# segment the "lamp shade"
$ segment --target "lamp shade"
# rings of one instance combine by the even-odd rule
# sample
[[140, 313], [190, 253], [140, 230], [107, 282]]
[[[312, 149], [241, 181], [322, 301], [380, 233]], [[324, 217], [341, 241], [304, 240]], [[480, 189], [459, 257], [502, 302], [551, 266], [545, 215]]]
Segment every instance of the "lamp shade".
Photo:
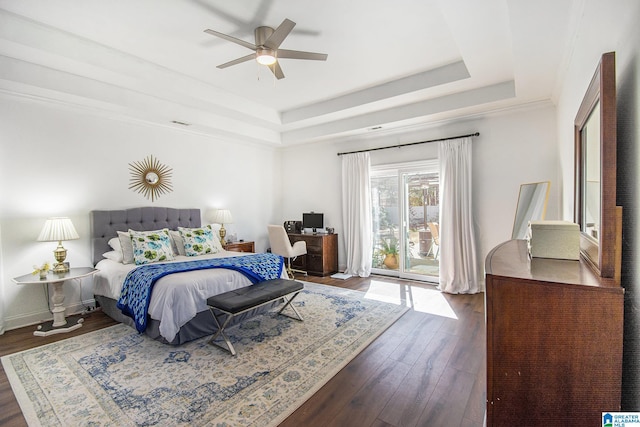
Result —
[[56, 217], [47, 219], [41, 232], [36, 241], [62, 241], [78, 239], [80, 238], [70, 219], [66, 217]]
[[233, 223], [233, 219], [231, 214], [229, 210], [227, 209], [217, 209], [219, 210], [214, 211], [211, 216], [211, 222], [219, 224], [229, 224]]

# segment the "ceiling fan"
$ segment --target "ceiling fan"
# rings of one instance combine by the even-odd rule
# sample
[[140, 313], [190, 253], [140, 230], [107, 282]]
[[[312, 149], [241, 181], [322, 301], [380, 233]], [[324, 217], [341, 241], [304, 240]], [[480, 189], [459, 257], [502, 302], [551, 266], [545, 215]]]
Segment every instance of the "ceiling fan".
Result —
[[260, 64], [268, 66], [277, 79], [284, 79], [284, 74], [277, 60], [282, 58], [293, 59], [316, 60], [326, 61], [328, 55], [319, 53], [283, 49], [279, 49], [280, 45], [289, 34], [296, 24], [296, 23], [286, 18], [275, 30], [271, 27], [263, 26], [258, 27], [254, 29], [255, 40], [255, 44], [209, 29], [203, 30], [207, 33], [248, 48], [256, 52], [217, 66], [217, 68], [222, 69], [254, 59]]

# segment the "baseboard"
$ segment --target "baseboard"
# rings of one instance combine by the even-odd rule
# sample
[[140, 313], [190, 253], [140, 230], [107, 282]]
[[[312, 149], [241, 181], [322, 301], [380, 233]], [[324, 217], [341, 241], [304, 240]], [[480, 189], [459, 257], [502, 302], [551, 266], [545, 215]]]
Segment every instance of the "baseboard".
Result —
[[[53, 319], [53, 315], [49, 310], [44, 310], [21, 315], [9, 317], [5, 318], [5, 331], [11, 330], [38, 324]], [[95, 308], [96, 304], [95, 299], [93, 298], [65, 307], [65, 312], [66, 316], [81, 313], [86, 310], [87, 307]]]

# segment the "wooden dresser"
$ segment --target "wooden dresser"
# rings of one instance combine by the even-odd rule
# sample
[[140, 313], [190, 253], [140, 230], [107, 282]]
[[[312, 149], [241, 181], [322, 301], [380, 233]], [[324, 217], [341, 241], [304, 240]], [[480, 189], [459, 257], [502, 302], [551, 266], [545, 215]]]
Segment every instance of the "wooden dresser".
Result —
[[338, 272], [338, 234], [288, 234], [290, 242], [294, 243], [301, 240], [306, 242], [307, 251], [306, 255], [297, 257], [292, 263], [293, 268], [307, 271], [308, 274], [319, 276], [326, 276]]
[[487, 426], [514, 426], [537, 425], [588, 426], [602, 425], [602, 412], [620, 410], [621, 398], [623, 332], [623, 302], [624, 290], [612, 279], [604, 279], [596, 276], [584, 262], [537, 258], [529, 259], [525, 240], [510, 240], [493, 249], [486, 258], [487, 390]]

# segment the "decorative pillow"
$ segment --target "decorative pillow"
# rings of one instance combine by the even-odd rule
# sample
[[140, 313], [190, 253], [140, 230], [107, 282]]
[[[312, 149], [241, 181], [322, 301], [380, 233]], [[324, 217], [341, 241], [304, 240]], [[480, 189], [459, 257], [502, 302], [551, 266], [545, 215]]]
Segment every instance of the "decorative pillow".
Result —
[[169, 234], [169, 229], [165, 229], [159, 230], [140, 232], [129, 229], [131, 239], [135, 264], [139, 265], [157, 262], [169, 261], [174, 259]]
[[220, 224], [210, 224], [205, 227], [211, 229], [213, 236], [214, 243], [218, 250], [218, 252], [220, 252], [224, 250], [220, 242], [219, 235]]
[[180, 255], [184, 256], [186, 255], [185, 251], [184, 242], [181, 236], [179, 231], [175, 230], [170, 230], [169, 232], [172, 244], [173, 251], [175, 255]]
[[111, 251], [104, 253], [103, 252], [103, 257], [119, 263], [123, 263], [123, 254], [121, 251], [117, 251], [113, 250], [115, 251]]
[[199, 228], [191, 228], [177, 227], [184, 243], [184, 249], [187, 256], [194, 256], [206, 254], [217, 253], [219, 252], [218, 248], [215, 244], [215, 239], [211, 229], [207, 227]]
[[123, 264], [130, 264], [134, 263], [133, 247], [132, 245], [130, 233], [126, 232], [118, 231], [119, 241], [122, 249], [123, 257]]

